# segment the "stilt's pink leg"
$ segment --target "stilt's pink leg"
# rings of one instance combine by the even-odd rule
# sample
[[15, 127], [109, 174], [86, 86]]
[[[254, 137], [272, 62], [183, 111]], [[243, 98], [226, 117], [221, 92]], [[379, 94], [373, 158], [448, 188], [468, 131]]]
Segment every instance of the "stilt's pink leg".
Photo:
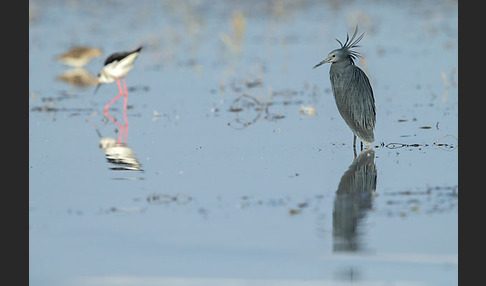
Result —
[[106, 105], [105, 104], [104, 110], [105, 114], [106, 114], [110, 106], [116, 101], [123, 95], [123, 91], [121, 87], [121, 85], [118, 78], [117, 77], [117, 82], [119, 90], [119, 94], [114, 98]]
[[119, 90], [119, 94], [108, 103], [104, 108], [104, 115], [111, 121], [115, 123], [120, 130], [120, 133], [118, 139], [118, 143], [122, 143], [121, 142], [122, 135], [124, 131], [124, 126], [119, 123], [118, 123], [116, 119], [109, 114], [108, 111], [109, 107], [123, 95], [123, 91], [119, 80], [117, 77], [117, 82]]
[[125, 136], [124, 141], [126, 144], [128, 132], [128, 125], [127, 108], [127, 99], [128, 97], [126, 84], [125, 79], [125, 77], [123, 77], [123, 85], [125, 93], [124, 94], [124, 103], [123, 112], [125, 128]]

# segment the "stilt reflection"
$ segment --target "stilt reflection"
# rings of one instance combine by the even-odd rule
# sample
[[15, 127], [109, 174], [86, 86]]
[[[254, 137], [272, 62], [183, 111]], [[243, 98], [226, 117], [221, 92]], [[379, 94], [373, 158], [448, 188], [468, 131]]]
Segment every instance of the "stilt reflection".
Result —
[[139, 171], [143, 171], [141, 163], [137, 159], [133, 150], [125, 143], [119, 143], [116, 138], [108, 137], [103, 137], [97, 128], [96, 131], [98, 135], [100, 139], [99, 146], [104, 153], [108, 162], [112, 165], [111, 170], [120, 170]]
[[126, 143], [118, 143], [116, 139], [111, 137], [106, 138], [102, 137], [100, 140], [100, 147], [105, 154], [108, 162], [115, 165], [109, 169], [114, 170], [126, 170], [143, 171], [141, 168], [141, 163], [139, 163], [132, 149], [128, 147]]

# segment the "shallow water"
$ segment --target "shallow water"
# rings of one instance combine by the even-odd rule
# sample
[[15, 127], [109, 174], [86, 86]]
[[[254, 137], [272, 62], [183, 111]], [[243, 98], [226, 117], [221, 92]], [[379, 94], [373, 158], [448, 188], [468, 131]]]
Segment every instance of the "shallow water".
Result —
[[[451, 1], [390, 3], [386, 1], [339, 2], [305, 1], [171, 1], [138, 1], [136, 6], [130, 1], [29, 1], [29, 280], [32, 285], [379, 285], [457, 285], [458, 270], [458, 124], [457, 2]], [[358, 48], [364, 59], [356, 62], [369, 76], [375, 93], [377, 120], [373, 150], [354, 158], [351, 132], [340, 117], [330, 90], [329, 65], [311, 69], [339, 44], [357, 23], [365, 35]], [[128, 90], [128, 132], [126, 144], [115, 145], [121, 130], [103, 116], [103, 106], [118, 93], [116, 84], [103, 84], [95, 95], [92, 81], [110, 53], [134, 49], [142, 44], [144, 48], [126, 79]], [[80, 74], [87, 78], [86, 86], [58, 78], [72, 69], [54, 59], [74, 45], [86, 45], [103, 48], [104, 55], [91, 61]], [[114, 104], [109, 113], [123, 122], [122, 99]]]

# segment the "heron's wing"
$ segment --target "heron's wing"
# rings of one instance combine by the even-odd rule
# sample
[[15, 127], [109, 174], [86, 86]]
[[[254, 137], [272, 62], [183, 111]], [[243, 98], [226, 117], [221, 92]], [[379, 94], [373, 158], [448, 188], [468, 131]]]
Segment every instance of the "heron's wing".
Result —
[[368, 78], [364, 72], [357, 66], [353, 65], [352, 68], [353, 71], [352, 76], [352, 82], [356, 83], [349, 86], [350, 91], [349, 92], [350, 97], [352, 97], [352, 113], [359, 116], [354, 118], [358, 124], [366, 129], [374, 129], [376, 118], [375, 101], [371, 85]]
[[375, 125], [375, 103], [372, 89], [369, 81], [365, 73], [358, 67], [354, 65], [349, 65], [336, 72], [332, 71], [331, 74], [331, 80], [333, 88], [333, 92], [339, 112], [348, 125], [353, 131], [355, 134], [364, 132], [370, 136]]

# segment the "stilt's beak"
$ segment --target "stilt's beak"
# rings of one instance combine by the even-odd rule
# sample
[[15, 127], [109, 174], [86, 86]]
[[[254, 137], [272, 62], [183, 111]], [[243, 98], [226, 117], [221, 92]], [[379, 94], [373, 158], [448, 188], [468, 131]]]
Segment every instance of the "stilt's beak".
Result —
[[101, 84], [102, 83], [98, 83], [98, 84], [95, 89], [94, 94], [96, 94], [96, 93], [99, 88]]

